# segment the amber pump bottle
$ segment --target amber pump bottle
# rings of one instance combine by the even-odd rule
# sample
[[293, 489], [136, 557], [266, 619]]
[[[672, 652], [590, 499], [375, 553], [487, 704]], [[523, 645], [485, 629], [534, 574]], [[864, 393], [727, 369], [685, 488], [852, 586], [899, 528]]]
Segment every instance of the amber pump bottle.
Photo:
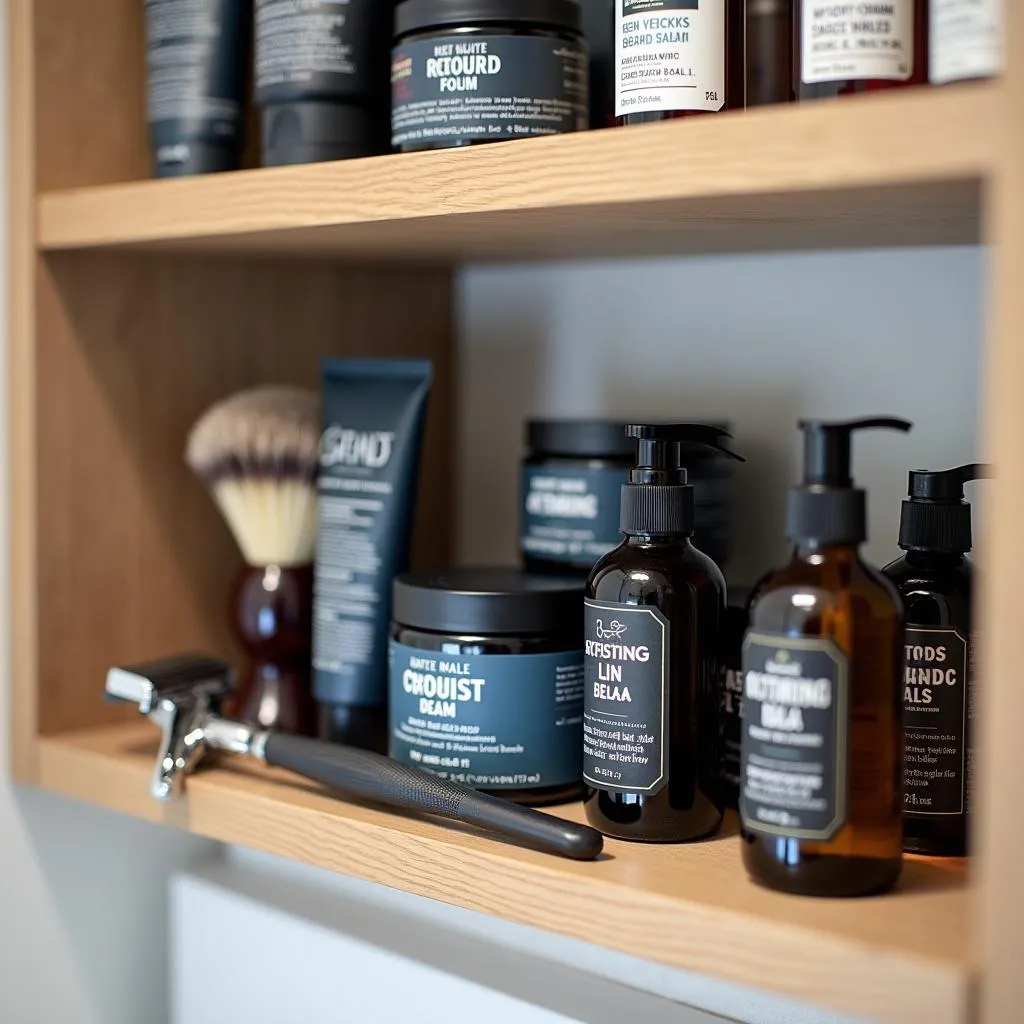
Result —
[[680, 3], [675, 0], [615, 0], [614, 23], [614, 125], [630, 125], [742, 108], [745, 104], [745, 70], [746, 0], [703, 0], [699, 3]]
[[857, 547], [866, 539], [866, 492], [855, 487], [850, 472], [851, 433], [864, 428], [911, 429], [908, 421], [881, 418], [844, 422], [804, 422], [805, 464], [803, 484], [790, 492], [786, 534], [795, 547], [791, 563], [764, 582], [753, 605], [743, 652], [743, 719], [740, 805], [744, 863], [753, 880], [772, 889], [813, 896], [857, 896], [883, 891], [893, 886], [900, 872], [902, 851], [902, 609], [897, 591], [884, 575], [861, 560]]
[[904, 797], [904, 850], [934, 856], [963, 856], [967, 855], [973, 784], [973, 632], [972, 615], [973, 567], [966, 555], [972, 548], [971, 509], [964, 499], [964, 483], [992, 475], [988, 467], [972, 464], [941, 472], [913, 471], [909, 477], [909, 499], [903, 503], [898, 544], [906, 553], [883, 570], [902, 596], [905, 609], [903, 711], [905, 739]]
[[703, 445], [730, 458], [744, 461], [722, 444], [730, 435], [719, 427], [689, 424], [628, 426], [625, 433], [638, 441], [637, 464], [622, 489], [620, 528], [626, 539], [594, 566], [587, 583], [585, 604], [584, 779], [587, 786], [585, 805], [588, 821], [607, 835], [640, 841], [680, 842], [711, 834], [719, 828], [724, 810], [717, 781], [720, 629], [726, 601], [726, 584], [718, 566], [690, 542], [695, 530], [694, 490], [682, 465], [683, 446]]

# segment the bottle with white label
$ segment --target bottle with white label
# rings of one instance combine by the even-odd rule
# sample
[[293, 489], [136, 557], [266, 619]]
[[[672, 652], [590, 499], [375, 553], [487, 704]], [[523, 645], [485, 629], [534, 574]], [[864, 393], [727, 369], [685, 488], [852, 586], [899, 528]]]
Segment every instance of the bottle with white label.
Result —
[[927, 83], [928, 34], [927, 27], [927, 0], [890, 0], [884, 3], [840, 3], [829, 0], [796, 0], [794, 81], [798, 99], [815, 99]]
[[618, 125], [643, 123], [744, 107], [745, 88], [745, 0], [615, 0], [614, 117]]
[[904, 850], [932, 856], [965, 856], [968, 851], [974, 769], [972, 726], [974, 708], [972, 595], [974, 568], [965, 555], [972, 547], [971, 510], [964, 498], [964, 483], [991, 475], [987, 467], [973, 464], [942, 472], [911, 471], [908, 500], [903, 503], [898, 544], [906, 554], [883, 569], [903, 598], [906, 621], [904, 653], [903, 704], [905, 755], [904, 778]]
[[586, 816], [591, 824], [609, 836], [648, 842], [683, 842], [708, 835], [719, 829], [724, 811], [717, 777], [721, 625], [727, 589], [719, 566], [691, 543], [695, 528], [694, 489], [683, 466], [683, 448], [699, 444], [738, 461], [743, 460], [722, 444], [729, 433], [709, 425], [661, 424], [628, 426], [625, 433], [638, 441], [637, 462], [622, 490], [620, 528], [625, 540], [596, 564], [586, 583], [585, 602], [583, 765]]
[[930, 0], [929, 71], [932, 84], [941, 85], [964, 80], [994, 77], [1002, 73], [1004, 57], [1004, 0]]
[[902, 698], [903, 617], [899, 595], [889, 579], [861, 559], [858, 546], [866, 540], [866, 491], [856, 488], [850, 474], [851, 434], [864, 428], [911, 429], [907, 421], [886, 418], [834, 423], [804, 422], [805, 464], [803, 484], [790, 492], [786, 535], [794, 545], [792, 561], [758, 587], [742, 652], [741, 818], [743, 863], [754, 881], [771, 889], [813, 896], [858, 896], [884, 891], [896, 883], [902, 860]]

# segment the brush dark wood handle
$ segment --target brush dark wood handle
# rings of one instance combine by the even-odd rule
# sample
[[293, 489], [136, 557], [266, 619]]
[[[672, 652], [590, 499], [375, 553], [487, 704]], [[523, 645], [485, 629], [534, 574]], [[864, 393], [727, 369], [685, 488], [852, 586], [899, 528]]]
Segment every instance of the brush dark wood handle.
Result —
[[271, 733], [262, 752], [266, 763], [287, 769], [330, 786], [346, 796], [402, 810], [438, 816], [472, 825], [536, 850], [577, 860], [592, 860], [602, 852], [603, 836], [591, 827], [567, 821], [439, 778], [427, 772], [401, 764], [378, 754], [300, 737]]

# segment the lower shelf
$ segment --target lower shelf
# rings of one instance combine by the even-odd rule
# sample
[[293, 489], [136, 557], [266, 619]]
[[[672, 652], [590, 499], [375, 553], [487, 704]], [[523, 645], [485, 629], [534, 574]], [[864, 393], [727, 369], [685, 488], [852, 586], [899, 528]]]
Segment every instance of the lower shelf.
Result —
[[[157, 736], [148, 722], [40, 738], [37, 748], [37, 781], [43, 788], [217, 840], [247, 846], [688, 970], [779, 993], [841, 1012], [904, 1024], [963, 1024], [968, 1020], [974, 977], [969, 954], [969, 896], [962, 863], [910, 859], [897, 894], [861, 901], [830, 901], [787, 897], [753, 887], [742, 870], [734, 822], [712, 841], [684, 846], [608, 843], [606, 857], [590, 865], [563, 861], [489, 840], [471, 832], [341, 802], [283, 772], [229, 759], [188, 779], [187, 798], [161, 805], [147, 796]], [[579, 818], [580, 807], [560, 808], [562, 816]]]

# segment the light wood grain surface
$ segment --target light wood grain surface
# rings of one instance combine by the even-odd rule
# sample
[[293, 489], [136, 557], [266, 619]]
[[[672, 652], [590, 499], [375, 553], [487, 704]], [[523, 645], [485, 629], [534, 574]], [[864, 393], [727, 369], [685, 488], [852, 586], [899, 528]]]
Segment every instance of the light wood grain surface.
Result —
[[108, 666], [196, 647], [237, 657], [228, 628], [228, 595], [241, 557], [210, 497], [183, 463], [184, 442], [191, 425], [208, 405], [236, 390], [264, 383], [296, 383], [318, 389], [321, 358], [328, 354], [429, 355], [435, 362], [436, 387], [430, 407], [414, 547], [421, 562], [445, 563], [451, 518], [451, 277], [443, 268], [382, 274], [321, 264], [219, 261], [207, 265], [185, 260], [66, 254], [50, 258], [39, 272], [35, 371], [37, 382], [34, 434], [16, 439], [16, 458], [34, 466], [37, 478], [35, 577], [22, 580], [38, 594], [38, 680], [35, 695], [40, 733], [110, 721], [124, 712], [106, 705], [81, 680], [102, 678]]
[[708, 118], [446, 151], [44, 193], [38, 204], [39, 242], [46, 251], [126, 245], [214, 251], [371, 254], [381, 258], [498, 258], [834, 246], [918, 244], [977, 241], [979, 183], [992, 165], [997, 86], [982, 84], [942, 90], [910, 90], [829, 103], [763, 109]]
[[1024, 696], [1024, 678], [1019, 670], [1021, 637], [1022, 577], [1024, 573], [1024, 337], [1024, 3], [1006, 4], [1007, 68], [1000, 114], [999, 172], [994, 176], [986, 232], [992, 243], [990, 262], [991, 304], [986, 318], [989, 340], [984, 357], [983, 389], [984, 455], [995, 463], [995, 479], [987, 486], [985, 525], [979, 553], [984, 571], [979, 596], [980, 671], [977, 686], [979, 728], [976, 745], [980, 770], [976, 785], [979, 813], [973, 838], [978, 855], [981, 895], [973, 907], [982, 975], [980, 1019], [984, 1024], [1014, 1024], [1024, 1018], [1024, 826], [1020, 814], [1024, 803], [1024, 771], [1021, 764], [1021, 730], [1015, 714]]
[[[119, 727], [43, 739], [40, 744], [40, 782], [47, 788], [151, 820], [190, 829], [197, 834], [266, 851], [694, 971], [770, 990], [836, 1010], [903, 1024], [965, 1024], [972, 979], [966, 930], [968, 899], [961, 866], [917, 860], [908, 863], [901, 889], [891, 896], [859, 901], [833, 901], [788, 897], [754, 887], [744, 875], [735, 834], [693, 845], [641, 845], [610, 841], [603, 861], [582, 865], [523, 850], [466, 831], [342, 803], [290, 775], [235, 758], [226, 767], [198, 773], [187, 782], [187, 800], [163, 806], [148, 799], [147, 788], [155, 747], [153, 727], [139, 721]], [[579, 805], [557, 809], [564, 816], [581, 819]]]

